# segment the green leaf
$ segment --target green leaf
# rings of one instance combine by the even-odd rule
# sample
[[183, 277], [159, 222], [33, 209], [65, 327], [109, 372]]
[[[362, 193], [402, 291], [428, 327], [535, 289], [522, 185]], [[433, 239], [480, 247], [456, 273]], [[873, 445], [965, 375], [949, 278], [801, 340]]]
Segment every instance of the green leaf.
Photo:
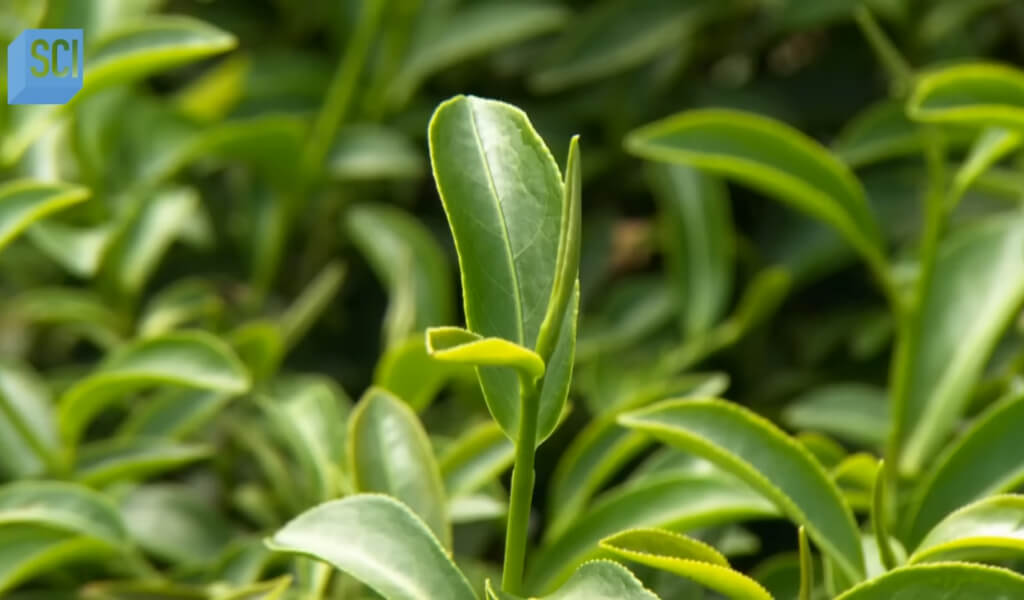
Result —
[[[475, 97], [457, 96], [439, 106], [430, 122], [429, 137], [434, 174], [458, 251], [467, 328], [480, 336], [503, 338], [527, 348], [535, 348], [555, 285], [560, 236], [568, 215], [564, 214], [564, 187], [555, 161], [523, 112], [507, 104]], [[543, 440], [555, 427], [564, 405], [573, 358], [577, 302], [570, 301], [551, 357], [541, 393], [537, 440]], [[477, 370], [489, 410], [510, 437], [518, 433], [520, 416], [519, 387], [514, 372], [484, 367]]]
[[32, 526], [14, 525], [0, 528], [0, 593], [4, 593], [22, 582], [42, 573], [65, 568], [71, 564], [112, 558], [116, 554], [106, 543], [94, 538], [72, 535], [60, 531]]
[[286, 351], [284, 337], [280, 325], [276, 322], [262, 319], [258, 319], [241, 324], [231, 332], [228, 340], [232, 349], [236, 352], [243, 365], [247, 368], [255, 382], [264, 382], [276, 373], [278, 369]]
[[619, 417], [619, 422], [628, 427], [651, 434], [661, 440], [702, 456], [735, 474], [774, 502], [782, 512], [796, 523], [804, 526], [817, 544], [837, 562], [845, 575], [856, 582], [864, 578], [864, 562], [858, 530], [850, 510], [820, 464], [798, 443], [768, 421], [737, 405], [716, 399], [668, 401]]
[[349, 472], [356, 491], [385, 493], [398, 499], [422, 519], [446, 548], [450, 548], [452, 541], [444, 484], [426, 433], [415, 414], [399, 399], [381, 389], [371, 388], [364, 395], [350, 416], [348, 432]]
[[907, 105], [907, 112], [912, 119], [928, 123], [961, 124], [984, 126], [1000, 126], [1019, 129], [1024, 126], [1024, 72], [1008, 66], [988, 63], [975, 63], [954, 66], [924, 74], [918, 80]]
[[600, 546], [622, 558], [676, 574], [695, 581], [733, 600], [772, 600], [772, 596], [757, 582], [732, 569], [724, 556], [712, 547], [697, 540], [668, 531], [655, 529], [633, 529], [602, 539]]
[[418, 179], [426, 171], [420, 148], [400, 132], [380, 125], [370, 124], [346, 126], [340, 130], [328, 155], [326, 169], [331, 177], [345, 181], [401, 179]]
[[941, 560], [971, 561], [1018, 555], [1024, 550], [1024, 534], [1020, 527], [1024, 514], [1024, 495], [997, 495], [972, 503], [953, 512], [929, 531], [909, 559], [909, 563], [931, 562]]
[[346, 436], [344, 421], [348, 411], [348, 398], [340, 398], [335, 386], [331, 385], [328, 380], [317, 378], [305, 378], [291, 381], [279, 382], [272, 392], [273, 398], [259, 403], [269, 418], [271, 427], [280, 432], [302, 472], [300, 487], [304, 490], [311, 505], [339, 496], [342, 486], [336, 471], [340, 465]]
[[154, 385], [168, 385], [238, 394], [245, 392], [249, 386], [249, 378], [241, 364], [225, 344], [210, 334], [196, 331], [169, 334], [136, 342], [121, 349], [105, 360], [94, 372], [65, 391], [59, 402], [58, 421], [62, 437], [70, 444], [77, 440], [93, 417], [121, 395]]
[[494, 337], [484, 338], [470, 331], [456, 327], [432, 327], [426, 331], [426, 348], [431, 357], [440, 361], [477, 366], [491, 366], [510, 367], [516, 369], [524, 376], [536, 380], [543, 376], [545, 371], [545, 361], [535, 352], [502, 338]]
[[127, 540], [126, 528], [116, 508], [106, 497], [99, 493], [77, 484], [53, 481], [34, 481], [27, 480], [0, 486], [0, 530], [18, 524], [36, 526], [92, 538], [115, 548], [124, 546]]
[[877, 578], [868, 581], [838, 596], [835, 600], [890, 600], [895, 599], [919, 600], [947, 597], [954, 592], [959, 600], [990, 600], [996, 598], [1015, 598], [1024, 594], [1024, 577], [1006, 569], [960, 563], [938, 563], [931, 565], [921, 565], [896, 569]]
[[558, 28], [566, 21], [569, 15], [565, 8], [551, 4], [534, 2], [486, 3], [467, 6], [428, 25], [407, 53], [408, 57], [390, 83], [387, 97], [389, 105], [398, 107], [406, 103], [422, 82], [434, 73], [451, 66]]
[[112, 239], [113, 223], [105, 223], [92, 227], [80, 228], [53, 221], [36, 222], [29, 230], [27, 234], [34, 244], [72, 274], [81, 277], [91, 277], [98, 271], [103, 257]]
[[[576, 571], [556, 592], [540, 597], [531, 596], [529, 600], [658, 600], [658, 596], [645, 588], [642, 583], [629, 570], [615, 562], [604, 560], [594, 560], [581, 565]], [[488, 600], [523, 600], [517, 596], [496, 590], [488, 580], [486, 584], [486, 592]]]
[[175, 188], [165, 190], [156, 194], [146, 202], [139, 204], [135, 215], [125, 223], [116, 236], [105, 258], [105, 267], [113, 274], [119, 292], [132, 297], [139, 293], [158, 265], [160, 260], [173, 242], [181, 233], [187, 221], [199, 207], [199, 194], [191, 188]]
[[129, 439], [135, 437], [181, 439], [196, 431], [218, 414], [232, 398], [231, 394], [215, 391], [170, 389], [160, 394], [143, 407], [133, 411], [118, 430], [118, 435]]
[[583, 562], [603, 555], [597, 547], [600, 540], [625, 529], [644, 527], [654, 527], [675, 530], [689, 530], [748, 519], [769, 517], [777, 514], [770, 502], [741, 482], [719, 471], [699, 474], [670, 472], [649, 477], [608, 493], [594, 503], [593, 507], [577, 519], [558, 537], [533, 554], [528, 571], [526, 588], [541, 591], [551, 590], [569, 577], [573, 570]]
[[225, 304], [210, 281], [202, 279], [187, 278], [178, 280], [155, 294], [148, 301], [142, 311], [137, 328], [139, 337], [150, 337], [163, 334], [178, 328], [183, 325], [198, 321], [213, 320], [223, 313]]
[[65, 287], [37, 287], [28, 290], [14, 298], [9, 306], [10, 314], [17, 318], [34, 324], [39, 323], [60, 325], [69, 330], [80, 329], [88, 339], [102, 348], [107, 350], [121, 342], [121, 337], [127, 326], [124, 317], [111, 309], [100, 296], [84, 289]]
[[1019, 424], [1024, 422], [1024, 396], [1016, 395], [993, 406], [971, 424], [961, 437], [934, 461], [935, 465], [916, 487], [906, 514], [905, 540], [910, 548], [915, 548], [932, 527], [954, 510], [985, 496], [1014, 489], [1024, 480], [1024, 448], [1019, 442]]
[[213, 600], [278, 600], [292, 586], [292, 577], [288, 575], [270, 581], [250, 585], [223, 594], [219, 594], [213, 597]]
[[832, 145], [832, 149], [839, 158], [852, 168], [861, 168], [880, 162], [921, 153], [925, 143], [924, 136], [919, 126], [907, 118], [904, 103], [891, 100], [885, 100], [869, 107], [854, 117], [838, 134]]
[[420, 600], [424, 599], [477, 600], [474, 591], [426, 525], [400, 502], [384, 496], [370, 495], [357, 495], [326, 503], [309, 510], [292, 520], [266, 542], [274, 550], [305, 555], [325, 561], [361, 581], [384, 597], [395, 600]]
[[16, 180], [0, 185], [0, 251], [32, 224], [68, 207], [85, 201], [90, 196], [90, 191], [83, 187], [60, 183], [47, 183], [30, 180]]
[[670, 272], [683, 306], [681, 313], [682, 330], [685, 336], [693, 336], [707, 331], [722, 318], [731, 298], [733, 278], [734, 235], [728, 193], [724, 183], [691, 167], [657, 164], [648, 168], [648, 181], [659, 203], [659, 224], [661, 228], [661, 243], [670, 268]]
[[456, 497], [477, 491], [487, 483], [493, 480], [512, 466], [514, 459], [514, 446], [494, 421], [487, 421], [465, 431], [445, 449], [439, 458], [439, 466], [444, 483], [449, 496]]
[[650, 374], [643, 371], [639, 377], [618, 377], [624, 388], [622, 399], [584, 427], [565, 450], [558, 462], [550, 483], [548, 506], [551, 507], [545, 536], [549, 540], [558, 535], [581, 513], [593, 495], [625, 465], [651, 443], [648, 436], [622, 428], [616, 421], [617, 415], [625, 411], [641, 407], [666, 398], [693, 395], [712, 395], [723, 391], [728, 381], [720, 374], [692, 374], [660, 381], [649, 382]]
[[0, 468], [5, 474], [20, 477], [38, 475], [48, 468], [53, 470], [61, 466], [59, 458], [59, 439], [53, 412], [51, 395], [44, 381], [26, 365], [7, 361], [0, 361]]
[[958, 201], [966, 192], [969, 187], [991, 167], [1003, 157], [1020, 147], [1024, 140], [1024, 132], [995, 127], [984, 130], [978, 137], [965, 160], [954, 176], [952, 196]]
[[907, 474], [917, 474], [933, 456], [965, 410], [969, 395], [997, 341], [1024, 301], [1024, 262], [1020, 258], [1024, 251], [1024, 217], [1004, 215], [953, 234], [940, 245], [934, 270], [921, 299], [920, 311], [921, 325], [911, 343], [915, 350], [902, 366], [905, 385], [894, 403], [895, 427], [901, 435], [900, 472]]
[[[385, 326], [385, 340], [388, 347], [413, 333], [422, 331], [428, 327], [448, 324], [453, 318], [452, 276], [448, 258], [434, 236], [418, 219], [396, 207], [382, 204], [363, 203], [348, 207], [343, 217], [343, 226], [347, 235], [367, 261], [377, 277], [387, 289], [391, 299]], [[403, 329], [397, 319], [396, 309], [404, 305], [412, 307], [412, 314], [407, 327]]]
[[121, 501], [121, 510], [128, 529], [134, 541], [146, 551], [164, 560], [183, 565], [208, 563], [219, 557], [233, 534], [230, 524], [223, 520], [222, 516], [198, 497], [194, 490], [184, 486], [162, 484], [143, 486], [135, 489]]
[[884, 444], [889, 427], [889, 410], [886, 390], [867, 384], [852, 382], [842, 382], [825, 385], [803, 394], [791, 402], [782, 413], [782, 421], [791, 428], [823, 432], [845, 441], [876, 448]]
[[290, 347], [298, 343], [322, 314], [334, 298], [343, 281], [345, 274], [345, 267], [341, 263], [331, 262], [324, 267], [291, 304], [281, 317], [281, 333], [284, 339], [285, 346]]
[[[386, 350], [378, 361], [374, 374], [374, 385], [386, 389], [409, 404], [415, 411], [419, 412], [427, 408], [433, 401], [444, 385], [454, 376], [468, 370], [468, 367], [439, 360], [429, 355], [426, 348], [426, 340], [424, 335], [417, 333], [404, 340], [393, 345]], [[469, 377], [474, 377], [470, 371]]]
[[95, 487], [99, 487], [126, 480], [131, 481], [144, 479], [156, 474], [177, 469], [194, 462], [208, 458], [213, 454], [213, 448], [204, 445], [190, 444], [179, 444], [163, 441], [156, 441], [143, 438], [128, 438], [102, 441], [83, 445], [79, 449], [75, 469], [75, 479], [81, 483]]
[[233, 35], [201, 21], [183, 16], [151, 15], [132, 23], [123, 24], [105, 34], [96, 44], [88, 59], [88, 73], [83, 89], [76, 98], [120, 82], [142, 78], [149, 75], [203, 59], [232, 49], [237, 43]]
[[530, 80], [531, 87], [542, 93], [551, 93], [611, 76], [647, 63], [664, 53], [682, 47], [686, 49], [692, 43], [691, 39], [716, 11], [722, 12], [714, 2], [701, 1], [681, 3], [658, 0], [645, 0], [630, 2], [610, 0], [589, 8], [566, 32], [550, 51], [549, 57]]
[[879, 274], [887, 273], [879, 228], [860, 184], [848, 168], [817, 143], [791, 127], [755, 114], [723, 109], [706, 109], [685, 112], [645, 126], [630, 133], [624, 142], [628, 151], [642, 158], [692, 166], [737, 180], [790, 204], [795, 208], [825, 222], [840, 232], [850, 245], [859, 252]]

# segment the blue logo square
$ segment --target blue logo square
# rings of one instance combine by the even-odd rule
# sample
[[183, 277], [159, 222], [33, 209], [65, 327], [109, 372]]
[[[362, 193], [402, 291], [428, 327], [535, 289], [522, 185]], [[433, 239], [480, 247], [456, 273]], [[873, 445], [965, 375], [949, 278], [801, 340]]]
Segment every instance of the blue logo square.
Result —
[[82, 29], [29, 29], [22, 32], [8, 47], [8, 104], [65, 104], [82, 88], [84, 79], [84, 38]]

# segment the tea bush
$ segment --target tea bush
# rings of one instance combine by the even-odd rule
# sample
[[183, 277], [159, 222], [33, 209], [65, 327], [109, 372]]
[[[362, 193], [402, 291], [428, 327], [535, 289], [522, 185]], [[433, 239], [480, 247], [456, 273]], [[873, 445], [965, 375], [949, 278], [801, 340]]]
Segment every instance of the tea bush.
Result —
[[422, 0], [191, 2], [184, 0], [11, 0], [0, 6], [3, 47], [28, 27], [83, 28], [86, 49], [84, 88], [66, 105], [0, 105], [0, 593], [12, 599], [255, 600], [773, 599], [911, 600], [1023, 598], [1024, 444], [1024, 332], [1023, 73], [1024, 5], [1008, 0], [603, 0], [597, 3]]

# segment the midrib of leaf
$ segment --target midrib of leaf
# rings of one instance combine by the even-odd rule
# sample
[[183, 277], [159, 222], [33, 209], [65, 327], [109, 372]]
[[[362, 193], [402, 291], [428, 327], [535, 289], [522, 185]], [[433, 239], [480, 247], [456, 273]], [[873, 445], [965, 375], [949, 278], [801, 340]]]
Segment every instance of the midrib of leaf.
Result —
[[511, 238], [503, 210], [502, 203], [495, 184], [489, 158], [479, 132], [476, 109], [471, 102], [469, 107], [470, 121], [476, 146], [480, 156], [497, 215], [501, 225], [502, 240], [504, 244], [514, 289], [513, 294], [515, 301], [517, 338], [516, 342], [523, 343], [525, 339], [522, 304], [523, 306], [522, 292], [515, 263], [515, 255], [512, 248]]

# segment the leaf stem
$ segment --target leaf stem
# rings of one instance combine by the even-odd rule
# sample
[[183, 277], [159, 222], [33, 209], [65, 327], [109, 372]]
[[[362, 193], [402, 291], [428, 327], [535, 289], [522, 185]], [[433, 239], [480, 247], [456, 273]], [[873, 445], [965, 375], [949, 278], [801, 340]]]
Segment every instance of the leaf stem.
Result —
[[517, 436], [515, 459], [511, 482], [509, 514], [507, 524], [502, 587], [505, 592], [513, 594], [521, 594], [527, 539], [535, 476], [534, 469], [537, 424], [539, 408], [539, 387], [524, 376], [521, 380], [521, 414], [519, 431]]
[[892, 94], [897, 97], [905, 97], [910, 91], [914, 76], [913, 69], [885, 33], [872, 14], [865, 6], [861, 5], [854, 10], [854, 17], [863, 34], [888, 75]]
[[887, 523], [888, 513], [887, 490], [886, 486], [887, 472], [884, 459], [879, 464], [874, 483], [872, 508], [871, 518], [881, 561], [886, 570], [892, 570], [898, 566], [898, 562], [891, 544]]

